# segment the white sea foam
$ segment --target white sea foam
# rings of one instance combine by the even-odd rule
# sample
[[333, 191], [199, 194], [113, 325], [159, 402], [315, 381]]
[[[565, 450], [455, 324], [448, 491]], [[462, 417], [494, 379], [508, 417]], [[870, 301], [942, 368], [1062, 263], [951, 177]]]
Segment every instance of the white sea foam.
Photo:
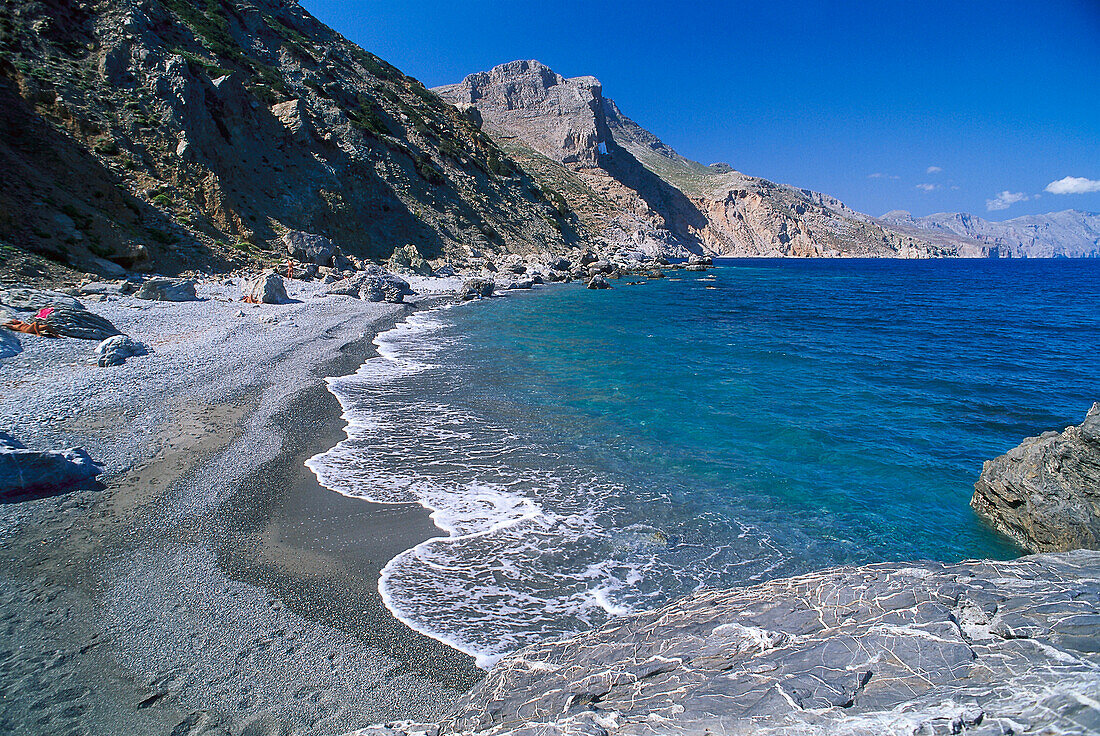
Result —
[[479, 666], [488, 667], [505, 654], [533, 641], [570, 634], [632, 611], [664, 602], [670, 594], [689, 591], [703, 580], [698, 573], [685, 573], [685, 565], [723, 555], [725, 548], [699, 547], [682, 540], [672, 544], [658, 528], [632, 522], [637, 494], [532, 440], [517, 425], [494, 422], [487, 407], [500, 398], [473, 390], [468, 372], [479, 368], [449, 361], [449, 354], [461, 348], [463, 337], [452, 328], [446, 310], [417, 314], [374, 339], [379, 352], [350, 376], [328, 379], [328, 386], [343, 407], [347, 439], [306, 462], [323, 486], [348, 496], [383, 504], [418, 503], [445, 535], [430, 539], [394, 557], [382, 570], [378, 588], [386, 608], [411, 628], [475, 657]]

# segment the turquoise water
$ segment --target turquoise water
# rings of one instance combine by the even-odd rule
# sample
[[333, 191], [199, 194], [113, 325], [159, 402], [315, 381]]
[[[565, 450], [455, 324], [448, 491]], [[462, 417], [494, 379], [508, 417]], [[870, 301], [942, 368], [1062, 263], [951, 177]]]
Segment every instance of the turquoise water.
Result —
[[733, 586], [832, 565], [887, 560], [1010, 557], [1021, 553], [982, 524], [967, 504], [983, 461], [1014, 447], [1024, 437], [1079, 421], [1100, 393], [1100, 261], [729, 261], [712, 270], [598, 292], [567, 285], [422, 315], [379, 339], [381, 355], [352, 376], [330, 382], [350, 421], [348, 441], [310, 462], [324, 484], [343, 493], [383, 502], [419, 502], [432, 511], [442, 536], [408, 551], [387, 565], [380, 588], [389, 608], [411, 626], [479, 657], [482, 665], [528, 642], [578, 631], [629, 611], [648, 609], [704, 586]]

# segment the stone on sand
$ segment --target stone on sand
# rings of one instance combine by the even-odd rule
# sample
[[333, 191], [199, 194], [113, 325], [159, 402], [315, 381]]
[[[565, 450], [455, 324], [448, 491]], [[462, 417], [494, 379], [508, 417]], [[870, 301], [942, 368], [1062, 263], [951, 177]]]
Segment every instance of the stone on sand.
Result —
[[244, 297], [255, 303], [274, 304], [284, 304], [292, 302], [286, 291], [283, 277], [273, 272], [267, 272], [251, 280], [246, 281], [242, 290]]
[[103, 341], [96, 347], [97, 365], [101, 367], [109, 367], [123, 364], [127, 358], [149, 354], [149, 350], [146, 345], [125, 335], [116, 335]]
[[80, 448], [40, 451], [26, 449], [23, 445], [8, 434], [0, 432], [0, 500], [7, 501], [22, 500], [72, 489], [90, 481], [101, 472], [87, 452]]
[[135, 294], [136, 298], [146, 300], [180, 302], [197, 300], [196, 287], [195, 281], [187, 279], [153, 278], [144, 282]]

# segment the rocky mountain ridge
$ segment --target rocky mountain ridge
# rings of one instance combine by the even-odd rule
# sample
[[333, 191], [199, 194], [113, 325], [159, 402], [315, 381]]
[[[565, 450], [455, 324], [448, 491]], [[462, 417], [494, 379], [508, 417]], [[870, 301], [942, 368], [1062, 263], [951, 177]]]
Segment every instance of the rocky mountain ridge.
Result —
[[446, 100], [464, 109], [476, 109], [486, 132], [548, 188], [559, 191], [590, 234], [612, 247], [632, 248], [669, 255], [704, 253], [717, 256], [892, 257], [942, 257], [959, 255], [957, 243], [938, 243], [915, 232], [903, 231], [850, 209], [831, 196], [750, 177], [724, 165], [706, 166], [685, 158], [621, 112], [615, 102], [603, 96], [602, 86], [594, 77], [563, 78], [538, 61], [514, 61], [469, 76], [460, 83], [433, 89]]
[[1037, 257], [1041, 258], [1064, 257], [1100, 257], [1100, 213], [1083, 212], [1071, 209], [1047, 214], [1024, 216], [1000, 222], [993, 222], [965, 213], [939, 213], [923, 217], [914, 217], [906, 211], [894, 211], [884, 214], [879, 220], [901, 230], [959, 245], [960, 254], [970, 253], [976, 242], [980, 251], [974, 255], [982, 257]]

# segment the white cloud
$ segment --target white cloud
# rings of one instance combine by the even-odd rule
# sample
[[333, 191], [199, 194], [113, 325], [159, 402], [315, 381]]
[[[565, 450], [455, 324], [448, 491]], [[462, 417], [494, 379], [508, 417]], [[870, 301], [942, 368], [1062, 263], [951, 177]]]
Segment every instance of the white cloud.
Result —
[[940, 189], [940, 185], [932, 183], [922, 183], [916, 185], [916, 188], [928, 192], [934, 191]]
[[891, 175], [883, 173], [877, 172], [868, 175], [868, 179], [884, 179], [897, 180], [901, 178], [896, 175]]
[[1100, 180], [1092, 180], [1082, 177], [1075, 177], [1067, 176], [1062, 179], [1052, 182], [1044, 190], [1053, 194], [1080, 194], [1085, 193], [1100, 192]]
[[937, 174], [942, 172], [944, 170], [938, 166], [929, 166], [926, 171], [927, 174]]
[[994, 198], [986, 201], [987, 211], [993, 211], [1004, 210], [1016, 203], [1027, 201], [1031, 198], [1022, 192], [1015, 193], [1005, 190]]

